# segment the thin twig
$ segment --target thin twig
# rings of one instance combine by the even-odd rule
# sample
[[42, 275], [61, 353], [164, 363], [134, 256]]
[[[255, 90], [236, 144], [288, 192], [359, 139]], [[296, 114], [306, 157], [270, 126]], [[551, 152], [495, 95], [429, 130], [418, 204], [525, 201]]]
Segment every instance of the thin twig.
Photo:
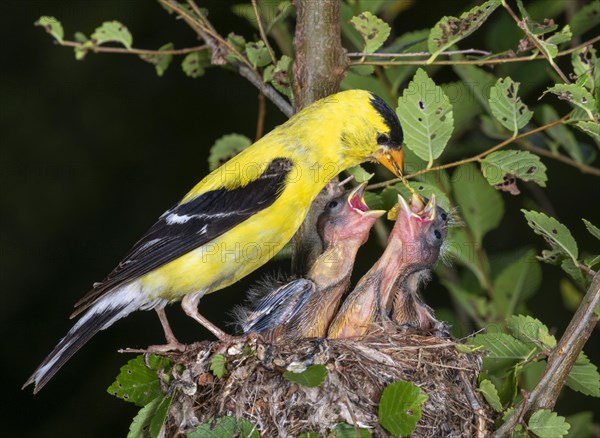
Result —
[[99, 46], [85, 46], [85, 43], [81, 43], [73, 41], [63, 41], [61, 45], [69, 47], [79, 48], [91, 51], [95, 53], [115, 53], [124, 54], [143, 55], [154, 56], [177, 55], [182, 55], [206, 50], [209, 48], [206, 44], [194, 47], [181, 49], [163, 50], [151, 50], [131, 48], [131, 49], [115, 47]]
[[240, 75], [248, 80], [268, 98], [273, 102], [286, 117], [291, 117], [294, 113], [293, 109], [289, 102], [284, 98], [272, 87], [264, 83], [261, 78], [258, 78], [253, 70], [243, 65], [238, 65], [238, 71]]
[[[355, 52], [351, 52], [346, 55], [351, 58], [374, 57], [382, 58], [411, 57], [431, 56], [431, 52], [406, 52], [402, 53], [382, 52], [377, 53]], [[476, 49], [470, 49], [447, 51], [442, 52], [437, 56], [448, 56], [460, 54], [476, 54], [486, 56], [491, 56], [492, 52]]]
[[527, 27], [524, 20], [521, 20], [515, 13], [505, 0], [502, 0], [502, 4], [509, 14], [513, 18], [516, 23], [525, 33], [530, 41], [534, 44], [551, 65], [557, 73], [566, 84], [570, 84], [571, 83], [567, 76], [562, 71], [558, 65], [553, 61], [552, 57], [548, 54], [544, 48], [539, 42], [536, 36], [531, 33]]
[[[582, 349], [598, 322], [598, 317], [594, 311], [600, 302], [600, 273], [595, 273], [591, 284], [576, 312], [560, 340], [549, 356], [548, 364], [540, 380], [523, 403], [521, 411], [525, 414], [535, 410], [544, 409], [552, 409], [565, 382]], [[508, 436], [520, 420], [519, 410], [515, 410], [499, 428], [493, 433], [492, 438], [499, 438]]]
[[[542, 126], [510, 138], [472, 157], [460, 160], [442, 165], [420, 170], [409, 175], [402, 177], [405, 179], [410, 179], [420, 175], [455, 167], [465, 164], [480, 161], [488, 155], [514, 142], [557, 125], [562, 124], [571, 116], [571, 112], [561, 118]], [[374, 184], [367, 186], [366, 190], [373, 190], [387, 187], [403, 180], [399, 178], [395, 178], [384, 182]]]
[[587, 174], [591, 174], [595, 176], [600, 176], [600, 169], [576, 161], [565, 155], [558, 153], [554, 153], [545, 149], [541, 148], [525, 142], [519, 142], [523, 148], [524, 148], [539, 155], [558, 160], [566, 164], [576, 168], [583, 173]]
[[251, 0], [258, 27], [261, 38], [262, 39], [274, 65], [277, 63], [277, 60], [272, 49], [270, 45], [262, 24], [262, 20], [258, 10], [257, 0]]
[[[428, 64], [426, 60], [408, 60], [390, 61], [368, 60], [363, 60], [351, 61], [349, 65], [376, 65], [385, 66], [414, 65], [418, 66], [425, 65], [492, 65], [533, 61], [547, 59], [542, 54], [535, 56], [526, 56], [503, 58], [482, 59], [464, 60], [436, 60]], [[600, 36], [597, 36], [575, 47], [564, 50], [558, 53], [555, 58], [568, 55], [580, 49], [596, 43], [600, 41]], [[371, 54], [368, 56], [374, 56], [378, 54]]]
[[258, 112], [256, 132], [255, 141], [257, 141], [263, 136], [264, 130], [264, 124], [266, 113], [266, 108], [265, 97], [263, 93], [259, 91], [258, 98]]

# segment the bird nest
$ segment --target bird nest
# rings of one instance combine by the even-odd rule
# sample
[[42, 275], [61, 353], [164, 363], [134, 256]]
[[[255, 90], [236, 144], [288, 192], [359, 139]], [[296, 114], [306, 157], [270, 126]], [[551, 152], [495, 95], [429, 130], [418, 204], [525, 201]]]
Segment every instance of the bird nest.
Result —
[[[326, 437], [341, 422], [367, 429], [376, 437], [390, 435], [378, 422], [378, 403], [384, 387], [398, 380], [413, 382], [428, 398], [421, 407], [422, 415], [412, 437], [464, 437], [485, 436], [491, 425], [492, 415], [476, 390], [477, 377], [481, 368], [481, 355], [477, 353], [460, 353], [453, 340], [404, 331], [387, 329], [360, 340], [342, 339], [306, 339], [289, 343], [267, 344], [258, 338], [239, 340], [230, 344], [204, 342], [195, 344], [183, 353], [178, 353], [171, 356], [181, 372], [177, 379], [179, 389], [175, 394], [166, 425], [167, 436], [178, 436], [194, 430], [200, 423], [213, 422], [225, 416], [244, 418], [250, 421], [264, 437], [295, 437], [304, 432], [317, 432]], [[325, 382], [317, 387], [306, 387], [291, 382], [282, 376], [284, 371], [308, 366], [321, 363], [329, 370]], [[228, 372], [219, 379], [210, 370], [214, 354], [224, 355]]]

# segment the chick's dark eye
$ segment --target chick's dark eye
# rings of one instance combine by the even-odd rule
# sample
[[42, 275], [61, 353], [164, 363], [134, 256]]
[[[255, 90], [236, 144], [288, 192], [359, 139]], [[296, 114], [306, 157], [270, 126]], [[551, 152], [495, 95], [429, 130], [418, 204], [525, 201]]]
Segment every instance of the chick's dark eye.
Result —
[[440, 231], [436, 229], [437, 230], [434, 230], [435, 237], [438, 239], [441, 239], [442, 235]]
[[441, 216], [442, 220], [445, 221], [447, 220], [447, 215], [446, 213], [442, 213]]
[[329, 202], [328, 207], [329, 209], [333, 209], [338, 206], [338, 201], [334, 201], [336, 200]]
[[386, 134], [378, 134], [377, 138], [377, 142], [378, 144], [383, 145], [389, 144], [390, 140], [390, 137]]

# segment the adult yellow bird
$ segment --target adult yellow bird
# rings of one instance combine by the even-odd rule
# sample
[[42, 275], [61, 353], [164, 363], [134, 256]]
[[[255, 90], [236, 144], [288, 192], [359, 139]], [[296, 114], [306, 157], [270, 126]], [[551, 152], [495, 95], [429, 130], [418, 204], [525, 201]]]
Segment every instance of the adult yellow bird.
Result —
[[162, 350], [181, 348], [169, 327], [164, 311], [166, 304], [181, 300], [183, 311], [224, 341], [230, 337], [201, 315], [197, 307], [201, 297], [230, 285], [266, 263], [289, 241], [304, 219], [313, 200], [325, 185], [342, 170], [369, 160], [377, 160], [398, 175], [403, 165], [402, 130], [395, 112], [377, 95], [363, 90], [351, 90], [329, 96], [307, 107], [204, 178], [176, 205], [164, 213], [112, 272], [77, 303], [73, 316], [84, 314], [46, 358], [24, 385], [34, 384], [34, 393], [40, 390], [65, 362], [95, 334], [134, 311], [154, 309], [158, 312], [168, 342]]

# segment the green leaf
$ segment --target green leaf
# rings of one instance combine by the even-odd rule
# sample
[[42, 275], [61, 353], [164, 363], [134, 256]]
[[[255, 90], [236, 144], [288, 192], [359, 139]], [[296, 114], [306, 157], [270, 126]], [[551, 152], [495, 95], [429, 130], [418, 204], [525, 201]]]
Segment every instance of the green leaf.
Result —
[[[140, 58], [154, 65], [155, 65], [156, 72], [159, 77], [162, 77], [164, 73], [167, 69], [173, 59], [173, 55], [169, 54], [163, 55], [140, 55]], [[166, 51], [175, 49], [173, 43], [167, 43], [159, 48], [158, 51]]]
[[216, 141], [211, 148], [208, 160], [209, 168], [212, 171], [227, 161], [252, 144], [252, 141], [247, 137], [243, 135], [234, 133], [225, 135]]
[[586, 289], [589, 285], [589, 282], [584, 276], [579, 267], [577, 263], [576, 263], [571, 259], [567, 258], [567, 259], [561, 261], [560, 265], [563, 270], [570, 276], [581, 286]]
[[594, 236], [595, 238], [600, 240], [600, 229], [594, 225], [589, 221], [583, 218], [581, 219], [584, 223], [588, 232]]
[[576, 361], [566, 381], [566, 385], [572, 389], [586, 395], [596, 397], [600, 397], [600, 375], [597, 368], [582, 351]]
[[490, 92], [489, 102], [492, 113], [501, 124], [513, 133], [513, 136], [517, 136], [519, 129], [523, 128], [531, 119], [533, 112], [523, 103], [518, 95], [519, 83], [514, 81], [509, 77], [504, 78], [499, 78], [495, 85]]
[[459, 81], [455, 82], [441, 84], [442, 89], [452, 105], [453, 110], [454, 128], [453, 134], [454, 138], [458, 138], [462, 133], [471, 129], [473, 125], [473, 120], [481, 113], [482, 109], [478, 102], [473, 97], [472, 90], [468, 87], [474, 84], [467, 85], [462, 82]]
[[368, 181], [376, 174], [372, 173], [368, 173], [362, 166], [358, 165], [345, 170], [351, 175], [354, 176], [355, 181], [359, 183], [366, 182], [364, 181]]
[[[362, 428], [358, 428], [347, 423], [338, 423], [335, 427], [332, 434], [329, 435], [329, 437], [342, 438], [367, 438], [371, 437], [371, 433], [368, 429]], [[316, 437], [320, 438], [322, 436], [317, 433]]]
[[560, 290], [564, 306], [568, 311], [575, 312], [579, 306], [583, 297], [583, 295], [573, 284], [570, 280], [564, 278], [560, 280]]
[[97, 28], [91, 36], [91, 38], [95, 45], [101, 45], [108, 42], [116, 42], [121, 44], [128, 49], [131, 49], [132, 43], [132, 36], [128, 29], [121, 23], [117, 21], [111, 21], [107, 22], [104, 22], [101, 26]]
[[188, 433], [187, 438], [229, 438], [233, 437], [246, 438], [260, 438], [260, 435], [256, 427], [249, 420], [242, 418], [237, 418], [228, 416], [224, 416], [219, 419], [212, 428], [213, 423], [212, 419], [198, 426], [196, 430], [190, 433]]
[[160, 435], [166, 420], [175, 392], [169, 397], [164, 397], [157, 406], [153, 416], [150, 422], [150, 436], [153, 438], [158, 438]]
[[428, 168], [432, 165], [434, 160], [440, 156], [452, 134], [453, 128], [453, 119], [452, 106], [441, 88], [434, 83], [423, 69], [418, 69], [413, 79], [398, 100], [398, 105], [396, 112], [403, 128], [406, 146], [422, 159], [428, 161]]
[[291, 87], [291, 73], [292, 59], [284, 54], [277, 62], [275, 66], [270, 65], [264, 69], [263, 76], [266, 82], [272, 83], [275, 89], [286, 96], [291, 100], [293, 97], [293, 93]]
[[490, 380], [485, 379], [480, 382], [479, 390], [483, 395], [487, 402], [492, 408], [495, 412], [502, 412], [503, 408], [496, 388]]
[[[575, 137], [571, 130], [566, 126], [562, 124], [559, 124], [549, 128], [545, 131], [554, 142], [549, 142], [548, 145], [553, 152], [557, 152], [559, 148], [564, 149], [576, 162], [583, 163], [583, 155]], [[553, 107], [549, 105], [543, 105], [539, 113], [539, 117], [538, 117], [542, 124], [546, 125], [559, 119], [559, 115]]]
[[[324, 436], [319, 433], [315, 432], [304, 432], [304, 433], [299, 434], [297, 438], [321, 438]], [[342, 424], [341, 422], [340, 424]]]
[[208, 51], [203, 51], [199, 52], [194, 52], [186, 55], [181, 64], [182, 69], [187, 76], [193, 78], [197, 78], [203, 76], [205, 72], [205, 67], [210, 66], [210, 60]]
[[538, 348], [542, 344], [551, 349], [556, 347], [557, 342], [555, 337], [551, 335], [546, 325], [537, 319], [526, 315], [513, 315], [508, 318], [507, 325], [514, 337], [522, 341], [531, 348]]
[[594, 120], [594, 112], [597, 111], [595, 99], [590, 92], [583, 87], [575, 84], [556, 84], [556, 85], [547, 89], [543, 94], [552, 93], [558, 96], [559, 99], [567, 101], [573, 105], [584, 110], [591, 120]]
[[51, 36], [61, 44], [63, 44], [64, 32], [63, 27], [61, 22], [54, 17], [50, 16], [42, 16], [33, 24], [36, 26], [40, 26], [44, 28]]
[[288, 381], [307, 387], [317, 387], [323, 384], [327, 378], [328, 374], [327, 368], [321, 364], [315, 364], [310, 366], [302, 372], [298, 373], [287, 371], [283, 373], [283, 377]]
[[211, 359], [210, 369], [216, 377], [221, 378], [227, 373], [227, 362], [225, 357], [221, 354], [215, 354]]
[[367, 53], [373, 53], [382, 45], [389, 36], [391, 29], [388, 24], [370, 12], [366, 11], [354, 17], [350, 20], [351, 25], [360, 33], [365, 43], [363, 51]]
[[566, 420], [571, 426], [568, 433], [567, 438], [592, 438], [594, 435], [595, 426], [593, 420], [593, 412], [589, 411], [585, 411], [567, 417]]
[[370, 210], [385, 210], [383, 201], [380, 196], [372, 192], [365, 192], [364, 196], [364, 200]]
[[421, 417], [421, 405], [428, 399], [428, 395], [424, 394], [418, 386], [411, 382], [402, 381], [398, 381], [386, 386], [383, 392], [379, 404], [379, 421], [384, 428], [393, 435], [398, 436], [406, 436], [410, 435], [414, 432], [417, 423]]
[[578, 256], [578, 248], [576, 243], [569, 230], [562, 224], [555, 219], [547, 216], [542, 212], [529, 211], [522, 209], [529, 226], [533, 229], [535, 233], [541, 235], [550, 244], [553, 249], [559, 250], [570, 258], [576, 263]]
[[554, 64], [553, 58], [557, 57], [558, 51], [558, 45], [570, 41], [572, 37], [572, 34], [569, 26], [567, 24], [561, 31], [557, 32], [551, 36], [544, 40], [540, 38], [535, 37], [540, 46], [545, 53], [550, 59], [550, 63]]
[[[453, 299], [460, 304], [460, 307], [465, 310], [468, 315], [475, 320], [484, 319], [491, 314], [491, 305], [486, 297], [478, 295], [467, 289], [443, 280], [443, 285], [449, 290]], [[482, 347], [478, 347], [479, 350]]]
[[127, 438], [146, 438], [149, 434], [150, 424], [156, 412], [159, 405], [164, 401], [164, 397], [158, 396], [140, 409], [134, 418], [129, 428]]
[[461, 214], [463, 218], [472, 232], [477, 246], [480, 247], [484, 236], [487, 232], [497, 227], [501, 222], [504, 212], [504, 205], [501, 195], [489, 185], [478, 169], [474, 165], [471, 164], [458, 167], [453, 174], [453, 188], [454, 196], [459, 205]]
[[570, 21], [570, 25], [574, 36], [578, 36], [599, 25], [600, 23], [600, 0], [593, 0], [592, 2], [579, 8], [577, 12], [573, 16]]
[[481, 161], [481, 170], [490, 185], [497, 185], [508, 184], [512, 178], [516, 177], [525, 181], [533, 181], [545, 188], [547, 179], [546, 171], [546, 167], [540, 160], [538, 156], [527, 151], [513, 150], [506, 150], [493, 152]]
[[464, 228], [450, 227], [446, 243], [447, 253], [459, 263], [468, 268], [477, 278], [481, 286], [486, 284], [486, 272], [490, 269], [487, 265], [487, 259], [482, 261], [476, 254], [476, 249], [478, 246], [471, 238]]
[[576, 125], [580, 130], [584, 132], [595, 140], [596, 142], [600, 142], [600, 124], [596, 122], [588, 121], [581, 121], [576, 123]]
[[507, 266], [494, 280], [492, 294], [496, 308], [503, 316], [508, 317], [518, 308], [518, 305], [523, 303], [537, 291], [540, 285], [542, 277], [542, 272], [539, 263], [536, 259], [533, 251], [528, 251], [525, 255]]
[[246, 44], [246, 54], [250, 62], [254, 68], [263, 67], [271, 63], [272, 61], [268, 51], [263, 41], [259, 41], [257, 42], [250, 42]]
[[169, 370], [171, 366], [170, 360], [156, 355], [151, 355], [148, 360], [150, 367], [147, 367], [143, 356], [139, 356], [131, 360], [121, 368], [116, 380], [107, 390], [108, 393], [129, 402], [132, 402], [139, 406], [143, 406], [149, 403], [157, 397], [162, 397], [163, 395], [160, 385], [160, 380], [159, 371], [164, 370]]
[[497, 81], [497, 77], [481, 68], [471, 65], [453, 65], [453, 69], [462, 80], [469, 90], [468, 97], [474, 96], [480, 104], [487, 112], [491, 112], [489, 105], [489, 99], [492, 88]]
[[594, 70], [598, 61], [596, 50], [593, 46], [587, 46], [572, 53], [572, 59], [571, 57], [574, 72], [578, 79], [578, 85], [581, 85], [585, 87], [591, 92], [595, 89], [596, 84], [595, 83]]
[[540, 438], [560, 438], [564, 436], [568, 433], [570, 426], [566, 421], [564, 417], [559, 416], [555, 413], [547, 409], [543, 409], [534, 413], [529, 420], [528, 425], [530, 431]]
[[432, 54], [428, 60], [428, 64], [434, 61], [440, 53], [473, 33], [483, 24], [501, 3], [500, 0], [490, 0], [465, 12], [458, 17], [446, 16], [442, 17], [431, 30], [428, 41], [429, 52]]
[[512, 336], [504, 333], [499, 332], [495, 333], [478, 334], [469, 339], [469, 343], [479, 346], [485, 347], [489, 351], [489, 355], [484, 358], [484, 366], [492, 373], [503, 371], [528, 358], [531, 353], [535, 349], [529, 348], [526, 344]]

